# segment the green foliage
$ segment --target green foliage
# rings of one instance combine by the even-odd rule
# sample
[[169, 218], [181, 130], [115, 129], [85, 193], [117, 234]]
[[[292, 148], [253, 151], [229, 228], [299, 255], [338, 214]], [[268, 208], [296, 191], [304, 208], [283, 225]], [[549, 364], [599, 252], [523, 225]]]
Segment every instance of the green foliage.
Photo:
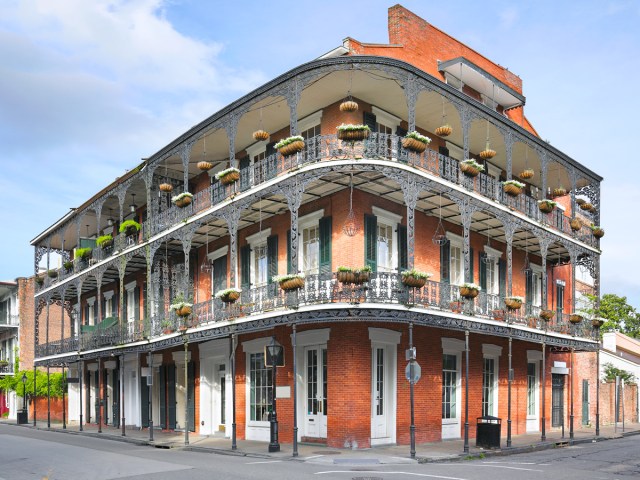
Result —
[[86, 248], [77, 248], [75, 251], [75, 256], [78, 258], [85, 259], [90, 257], [92, 253], [92, 248], [88, 247], [84, 247]]
[[640, 313], [636, 311], [634, 307], [628, 304], [626, 296], [622, 297], [614, 294], [606, 294], [601, 297], [599, 308], [595, 308], [597, 297], [594, 295], [586, 295], [587, 300], [586, 305], [582, 306], [581, 310], [592, 316], [602, 317], [606, 320], [601, 329], [602, 332], [617, 330], [626, 335], [636, 338], [640, 338]]
[[96, 239], [96, 245], [103, 248], [108, 245], [112, 244], [113, 240], [113, 238], [111, 234], [108, 234], [101, 236]]
[[[32, 396], [34, 389], [34, 371], [18, 371], [15, 375], [0, 378], [0, 390], [10, 391], [15, 391], [18, 395], [22, 395], [23, 389], [22, 379], [23, 373], [26, 373], [27, 380], [25, 384], [27, 394]], [[66, 382], [61, 373], [50, 373], [50, 394], [52, 398], [62, 397], [63, 389], [66, 393]], [[47, 396], [47, 374], [37, 369], [36, 374], [36, 396]]]
[[603, 365], [604, 369], [604, 374], [603, 378], [608, 381], [615, 381], [616, 377], [620, 377], [626, 383], [635, 383], [635, 376], [631, 373], [625, 370], [617, 368], [611, 363], [606, 363]]
[[119, 228], [119, 232], [122, 233], [126, 231], [131, 228], [132, 229], [136, 229], [134, 230], [139, 231], [141, 227], [141, 225], [137, 222], [135, 220], [129, 219], [130, 220], [126, 220], [121, 223]]

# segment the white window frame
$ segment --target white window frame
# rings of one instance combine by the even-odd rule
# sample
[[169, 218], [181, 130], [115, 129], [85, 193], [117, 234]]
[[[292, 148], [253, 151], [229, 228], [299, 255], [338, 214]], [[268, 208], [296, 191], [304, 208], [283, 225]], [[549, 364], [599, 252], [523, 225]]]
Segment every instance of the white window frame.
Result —
[[[376, 223], [391, 227], [392, 232], [391, 237], [392, 246], [391, 251], [391, 265], [388, 267], [384, 267], [386, 272], [397, 272], [398, 266], [398, 246], [397, 235], [393, 235], [396, 233], [398, 225], [402, 220], [402, 216], [388, 211], [378, 207], [374, 206], [372, 208], [372, 212], [376, 217]], [[380, 260], [378, 257], [377, 262], [377, 267], [380, 271]], [[377, 240], [377, 230], [376, 233], [376, 254], [378, 249]]]
[[[464, 245], [462, 236], [450, 232], [446, 232], [447, 239], [449, 240], [450, 254], [449, 264], [450, 280], [450, 285], [460, 285], [465, 283], [464, 272]], [[460, 258], [461, 258], [459, 271], [458, 272], [460, 279], [460, 283], [453, 283], [453, 274], [454, 270], [452, 262], [451, 247], [455, 247], [460, 249]]]
[[303, 132], [311, 128], [321, 124], [323, 110], [319, 110], [297, 121], [297, 132]]
[[87, 298], [86, 302], [89, 308], [88, 309], [89, 316], [87, 324], [90, 325], [95, 325], [96, 314], [95, 309], [95, 303], [96, 299], [95, 296], [94, 296]]
[[539, 418], [540, 406], [540, 376], [541, 370], [542, 352], [537, 350], [527, 350], [527, 364], [531, 363], [535, 364], [536, 368], [534, 392], [535, 400], [535, 405], [534, 410], [536, 413], [532, 415], [529, 414], [528, 409], [528, 390], [527, 393], [527, 416], [526, 418], [531, 420]]
[[487, 245], [484, 246], [484, 251], [489, 257], [494, 259], [492, 263], [495, 270], [494, 282], [490, 287], [489, 279], [487, 275], [487, 280], [486, 293], [492, 295], [499, 295], [499, 261], [502, 256], [502, 252]]
[[255, 269], [255, 250], [259, 247], [266, 246], [267, 242], [267, 238], [271, 235], [271, 227], [246, 237], [246, 240], [249, 245], [250, 249], [250, 278], [251, 284], [257, 287], [264, 285], [258, 285], [256, 277], [257, 273]]
[[502, 353], [502, 347], [494, 344], [483, 344], [482, 347], [483, 355], [483, 359], [490, 359], [494, 360], [494, 379], [492, 387], [493, 404], [493, 408], [490, 414], [492, 416], [498, 417], [499, 395], [499, 359]]
[[530, 263], [530, 267], [533, 274], [531, 278], [532, 280], [532, 293], [531, 302], [532, 306], [540, 307], [542, 304], [542, 283], [544, 271], [541, 265]]
[[[442, 355], [452, 355], [456, 356], [456, 397], [455, 418], [441, 418], [443, 427], [447, 425], [460, 425], [461, 419], [461, 397], [462, 377], [461, 373], [462, 359], [462, 353], [465, 349], [465, 342], [462, 340], [452, 338], [445, 337], [441, 338], [442, 351]], [[458, 432], [455, 438], [459, 438], [459, 430]], [[441, 375], [442, 373], [442, 365], [441, 367]], [[442, 363], [442, 356], [441, 358], [441, 365]]]
[[125, 293], [127, 296], [127, 311], [126, 313], [127, 323], [131, 324], [131, 323], [135, 322], [135, 301], [134, 294], [137, 283], [135, 280], [125, 285]]
[[245, 397], [247, 400], [245, 403], [246, 433], [247, 440], [254, 440], [269, 441], [269, 431], [270, 423], [267, 421], [250, 420], [251, 416], [251, 407], [250, 403], [251, 395], [251, 387], [250, 358], [251, 354], [259, 354], [264, 352], [264, 348], [271, 342], [271, 337], [263, 337], [241, 343], [245, 356]]
[[103, 313], [106, 319], [106, 317], [111, 317], [113, 312], [112, 311], [112, 304], [111, 300], [113, 297], [115, 292], [113, 291], [108, 291], [103, 294], [103, 296], [105, 300], [105, 312], [103, 312]]
[[[305, 272], [304, 269], [304, 236], [303, 234], [304, 230], [315, 226], [319, 226], [320, 219], [324, 217], [324, 209], [321, 209], [298, 218], [298, 271], [313, 274], [318, 274], [320, 271], [312, 272]], [[319, 266], [320, 258], [318, 258], [318, 269], [319, 271]], [[320, 250], [318, 250], [318, 257], [320, 256]], [[320, 238], [318, 238], [318, 242], [320, 242]]]
[[392, 133], [396, 132], [401, 123], [402, 119], [383, 110], [376, 106], [372, 106], [372, 112], [376, 117], [376, 123], [381, 124], [384, 126], [392, 129]]

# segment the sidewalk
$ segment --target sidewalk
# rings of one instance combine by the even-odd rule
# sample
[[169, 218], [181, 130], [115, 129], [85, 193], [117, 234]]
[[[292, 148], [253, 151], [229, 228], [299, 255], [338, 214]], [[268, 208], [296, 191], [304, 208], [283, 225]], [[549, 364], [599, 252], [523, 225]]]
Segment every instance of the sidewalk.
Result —
[[[500, 455], [506, 455], [594, 441], [602, 441], [629, 435], [640, 434], [640, 424], [626, 424], [623, 432], [620, 424], [617, 429], [612, 425], [600, 426], [600, 436], [596, 438], [594, 427], [580, 427], [575, 430], [573, 442], [569, 438], [568, 428], [563, 439], [561, 430], [555, 429], [547, 432], [546, 441], [541, 443], [540, 433], [512, 436], [512, 447], [506, 448], [506, 437], [501, 438], [501, 449], [487, 450], [475, 447], [475, 439], [469, 439], [469, 454], [463, 452], [464, 440], [452, 440], [416, 445], [416, 460], [411, 459], [409, 445], [400, 445], [382, 446], [357, 450], [332, 448], [318, 444], [298, 444], [298, 456], [295, 460], [343, 464], [353, 463], [380, 464], [386, 463], [455, 461], [469, 457]], [[127, 428], [124, 437], [121, 429], [103, 425], [99, 434], [97, 425], [85, 425], [81, 433], [77, 425], [72, 425], [63, 430], [61, 423], [52, 423], [48, 430], [46, 421], [38, 421], [35, 428], [68, 434], [83, 435], [141, 445], [149, 445], [158, 448], [179, 448], [195, 451], [269, 459], [292, 460], [293, 444], [281, 444], [281, 452], [268, 453], [268, 443], [248, 440], [237, 440], [237, 449], [232, 451], [230, 439], [216, 436], [201, 436], [193, 433], [189, 433], [189, 446], [185, 445], [185, 433], [154, 430], [154, 441], [149, 441], [149, 429]], [[1, 424], [18, 426], [14, 421], [3, 419]], [[34, 428], [31, 423], [20, 428]]]

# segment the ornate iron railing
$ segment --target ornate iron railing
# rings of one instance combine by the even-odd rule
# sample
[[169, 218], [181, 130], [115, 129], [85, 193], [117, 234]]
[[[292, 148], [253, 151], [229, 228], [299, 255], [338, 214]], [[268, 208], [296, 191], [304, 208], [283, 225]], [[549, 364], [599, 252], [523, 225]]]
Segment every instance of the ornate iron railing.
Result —
[[501, 321], [507, 324], [527, 327], [591, 339], [592, 327], [584, 322], [576, 325], [570, 323], [568, 314], [557, 316], [547, 323], [539, 319], [540, 307], [526, 303], [518, 310], [508, 310], [505, 306], [503, 297], [482, 292], [474, 299], [464, 299], [460, 297], [458, 286], [443, 282], [427, 281], [422, 288], [406, 287], [398, 273], [371, 273], [369, 281], [359, 284], [339, 282], [334, 274], [307, 275], [302, 289], [284, 292], [276, 282], [243, 290], [235, 303], [225, 303], [216, 298], [195, 304], [191, 316], [178, 318], [173, 310], [153, 317], [80, 334], [76, 337], [36, 346], [36, 356], [45, 356], [126, 344], [173, 333], [182, 329], [212, 326], [224, 321], [228, 321], [272, 311], [279, 311], [307, 306], [337, 304], [374, 304], [385, 305], [395, 304], [410, 307], [421, 307], [438, 311], [472, 316], [483, 319]]

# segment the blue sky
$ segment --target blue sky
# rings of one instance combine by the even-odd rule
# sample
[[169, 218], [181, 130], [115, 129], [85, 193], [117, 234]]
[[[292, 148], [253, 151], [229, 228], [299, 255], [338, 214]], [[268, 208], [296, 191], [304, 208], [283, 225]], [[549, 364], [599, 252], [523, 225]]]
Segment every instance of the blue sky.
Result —
[[[5, 199], [0, 208], [0, 224], [6, 228], [0, 238], [0, 280], [8, 280], [33, 274], [33, 251], [28, 242], [57, 219], [192, 126], [230, 102], [268, 80], [335, 47], [348, 35], [364, 42], [387, 43], [387, 2], [376, 0], [300, 2], [161, 0], [3, 0], [0, 4], [0, 189]], [[543, 138], [606, 178], [602, 185], [602, 224], [606, 231], [602, 246], [602, 292], [627, 296], [630, 303], [640, 308], [640, 257], [632, 246], [640, 236], [640, 228], [625, 210], [640, 204], [640, 189], [626, 165], [635, 164], [635, 119], [640, 110], [637, 83], [640, 73], [640, 4], [636, 1], [463, 1], [445, 2], [406, 0], [401, 5], [520, 76], [527, 101], [525, 113]]]

